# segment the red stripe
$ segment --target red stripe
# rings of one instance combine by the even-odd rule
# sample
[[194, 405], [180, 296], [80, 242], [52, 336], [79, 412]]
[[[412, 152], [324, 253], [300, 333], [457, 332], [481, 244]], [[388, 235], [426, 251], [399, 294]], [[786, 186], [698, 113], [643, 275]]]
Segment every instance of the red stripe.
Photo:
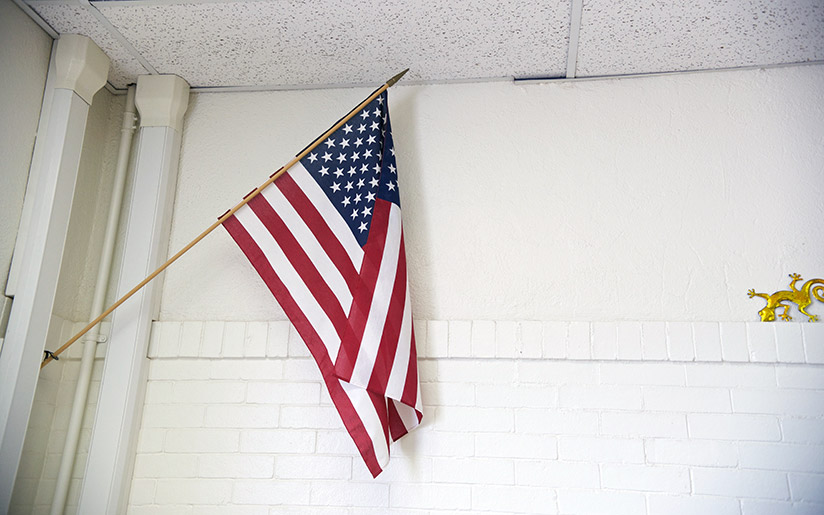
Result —
[[338, 375], [342, 380], [349, 381], [353, 371], [371, 306], [385, 244], [387, 233], [391, 203], [378, 199], [374, 205], [368, 241], [364, 247], [364, 257], [360, 272], [361, 284], [358, 290], [353, 293], [353, 302], [349, 315], [347, 332], [342, 340], [338, 355], [335, 360], [335, 365]]
[[344, 391], [339, 379], [335, 374], [334, 367], [321, 340], [268, 262], [265, 256], [236, 217], [232, 216], [223, 222], [223, 225], [250, 261], [278, 301], [306, 344], [314, 358], [321, 372], [328, 390], [346, 428], [353, 440], [370, 472], [375, 478], [382, 470], [376, 456], [372, 441], [351, 401]]
[[389, 399], [388, 405], [389, 425], [392, 441], [397, 441], [403, 436], [408, 433], [408, 431], [399, 413], [395, 404], [396, 401]]
[[[418, 376], [417, 365], [416, 348], [414, 332], [414, 327], [413, 325], [410, 346], [410, 354], [406, 377], [406, 381], [401, 399], [401, 402], [415, 409], [417, 401], [418, 385]], [[418, 411], [418, 419], [421, 420], [422, 414]]]
[[357, 290], [360, 284], [359, 275], [348, 254], [323, 217], [288, 172], [282, 176], [274, 183], [280, 190], [306, 224], [342, 275], [353, 295]]
[[339, 301], [300, 244], [280, 217], [273, 209], [264, 196], [258, 195], [248, 203], [251, 208], [274, 238], [306, 286], [332, 323], [339, 337], [343, 337], [347, 323], [346, 314]]
[[408, 342], [399, 342], [400, 330], [404, 315], [406, 296], [406, 271], [405, 250], [403, 236], [401, 233], [400, 250], [394, 285], [378, 351], [368, 385], [369, 390], [385, 393], [387, 384], [392, 368], [399, 344], [404, 345]]

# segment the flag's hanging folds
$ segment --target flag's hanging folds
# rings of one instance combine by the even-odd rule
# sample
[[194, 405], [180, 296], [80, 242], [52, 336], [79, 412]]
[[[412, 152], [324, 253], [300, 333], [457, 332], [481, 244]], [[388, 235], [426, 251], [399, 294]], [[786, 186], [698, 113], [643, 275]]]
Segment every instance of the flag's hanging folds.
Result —
[[383, 92], [285, 173], [223, 223], [281, 305], [313, 355], [344, 424], [373, 476], [377, 476], [388, 463], [390, 441], [396, 441], [421, 422], [422, 412], [406, 265], [397, 175], [386, 91]]

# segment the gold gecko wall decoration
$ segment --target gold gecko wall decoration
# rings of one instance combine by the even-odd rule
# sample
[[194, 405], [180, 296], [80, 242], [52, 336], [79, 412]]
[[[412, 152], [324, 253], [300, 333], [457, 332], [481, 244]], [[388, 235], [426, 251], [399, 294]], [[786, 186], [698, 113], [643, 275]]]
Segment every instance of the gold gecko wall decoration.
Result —
[[775, 309], [783, 307], [783, 312], [779, 315], [782, 320], [787, 321], [792, 319], [789, 312], [791, 306], [783, 303], [786, 301], [796, 304], [800, 312], [809, 317], [809, 322], [818, 321], [818, 316], [809, 314], [806, 309], [812, 302], [813, 297], [818, 300], [824, 302], [824, 280], [820, 279], [811, 279], [804, 283], [800, 290], [796, 288], [796, 282], [803, 280], [799, 273], [789, 274], [791, 279], [790, 286], [791, 290], [782, 290], [769, 295], [762, 293], [756, 293], [754, 289], [748, 290], [748, 296], [752, 298], [757, 296], [763, 298], [767, 301], [767, 305], [758, 312], [762, 321], [776, 321]]

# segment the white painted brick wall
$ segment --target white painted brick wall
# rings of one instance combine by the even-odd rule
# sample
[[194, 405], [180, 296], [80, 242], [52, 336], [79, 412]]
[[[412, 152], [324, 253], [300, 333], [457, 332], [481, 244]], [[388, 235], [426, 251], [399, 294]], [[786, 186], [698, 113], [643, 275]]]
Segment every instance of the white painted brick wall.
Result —
[[316, 367], [294, 331], [286, 322], [160, 322], [153, 327], [149, 381], [129, 504], [130, 514], [190, 513], [263, 514], [285, 513], [354, 514], [538, 513], [559, 514], [824, 514], [824, 325], [784, 323], [586, 322], [416, 321], [425, 423], [393, 447], [391, 464], [379, 478], [371, 479], [335, 412]]

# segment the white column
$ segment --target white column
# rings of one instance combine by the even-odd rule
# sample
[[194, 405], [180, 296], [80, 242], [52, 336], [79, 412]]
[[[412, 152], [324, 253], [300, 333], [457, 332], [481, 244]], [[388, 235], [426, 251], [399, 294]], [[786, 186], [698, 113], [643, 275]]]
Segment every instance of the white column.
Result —
[[63, 35], [58, 42], [55, 57], [54, 91], [45, 128], [40, 130], [35, 145], [35, 153], [40, 146], [40, 158], [33, 166], [30, 176], [38, 178], [32, 192], [32, 215], [20, 262], [21, 266], [3, 347], [0, 353], [0, 512], [5, 513], [8, 509], [32, 405], [50, 317], [52, 311], [73, 197], [89, 106], [95, 93], [105, 84], [110, 60], [89, 38], [77, 35]]
[[[148, 364], [147, 353], [151, 324], [157, 313], [162, 275], [137, 293], [113, 312], [112, 322], [95, 422], [93, 427], [87, 464], [77, 513], [124, 513], [128, 497], [137, 437], [141, 419]], [[172, 75], [139, 76], [135, 101], [141, 121], [135, 154], [134, 182], [125, 232], [122, 268], [117, 281], [117, 297], [125, 294], [163, 263], [166, 259], [184, 113], [188, 105], [189, 86], [183, 79]]]

